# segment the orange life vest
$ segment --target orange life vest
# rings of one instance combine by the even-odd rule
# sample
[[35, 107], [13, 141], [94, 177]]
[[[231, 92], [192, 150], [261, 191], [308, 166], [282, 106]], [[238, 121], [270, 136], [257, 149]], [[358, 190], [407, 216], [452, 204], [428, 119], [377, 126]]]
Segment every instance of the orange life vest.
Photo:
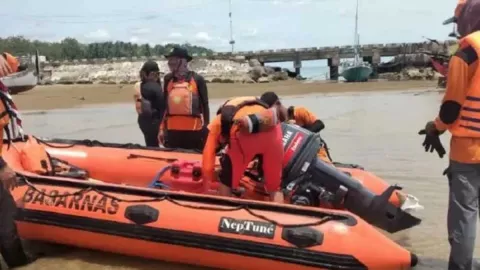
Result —
[[0, 129], [7, 127], [11, 120], [11, 116], [8, 111], [5, 105], [4, 101], [0, 101]]
[[182, 81], [174, 82], [173, 79], [168, 82], [167, 91], [167, 108], [166, 113], [167, 117], [170, 116], [186, 116], [198, 118], [202, 117], [202, 113], [201, 102], [200, 97], [198, 92], [198, 88], [192, 73], [190, 73], [186, 80]]
[[51, 160], [44, 146], [40, 144], [36, 138], [30, 136], [20, 152], [20, 160], [22, 165], [25, 170], [34, 173], [42, 175], [53, 175], [54, 173]]
[[9, 75], [13, 73], [9, 64], [4, 56], [0, 56], [0, 77], [4, 77]]
[[[475, 73], [469, 86], [465, 100], [462, 105], [459, 116], [455, 122], [449, 127], [449, 130], [453, 136], [460, 137], [480, 138], [480, 68], [478, 68]], [[461, 39], [459, 43], [461, 49], [462, 48], [468, 45], [474, 49], [478, 56], [480, 56], [480, 31], [477, 31]]]
[[18, 71], [19, 63], [18, 59], [12, 55], [8, 53], [5, 52], [2, 54], [5, 59], [8, 63], [10, 67], [12, 73], [16, 73]]
[[[257, 105], [261, 106], [268, 110], [269, 109], [268, 105], [258, 98], [253, 96], [249, 96], [245, 97], [240, 97], [228, 100], [221, 106], [217, 112], [217, 116], [219, 113], [221, 116], [221, 134], [224, 139], [228, 141], [231, 133], [234, 122], [234, 118], [237, 112], [242, 108], [246, 106]], [[267, 129], [277, 123], [276, 121], [272, 122], [273, 121], [260, 121], [258, 129], [260, 131]], [[274, 110], [271, 112], [275, 114], [273, 117], [276, 119], [276, 111]], [[249, 131], [253, 134], [254, 132]], [[250, 116], [245, 116], [246, 118]]]

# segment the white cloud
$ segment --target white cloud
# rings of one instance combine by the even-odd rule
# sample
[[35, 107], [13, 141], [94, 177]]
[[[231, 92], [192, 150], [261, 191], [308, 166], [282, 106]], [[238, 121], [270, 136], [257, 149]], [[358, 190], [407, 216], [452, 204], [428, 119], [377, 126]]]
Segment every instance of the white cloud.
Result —
[[212, 40], [212, 36], [211, 38], [208, 33], [204, 32], [199, 32], [195, 35], [195, 39], [199, 42], [204, 42], [202, 43], [208, 42]]
[[178, 39], [183, 37], [183, 35], [181, 33], [177, 32], [173, 32], [171, 33], [170, 33], [168, 37], [172, 39]]
[[137, 43], [139, 40], [139, 38], [135, 36], [132, 36], [129, 41], [133, 43]]
[[141, 38], [137, 36], [132, 36], [129, 41], [132, 43], [141, 44], [149, 43], [150, 45], [150, 43], [147, 39]]
[[242, 34], [242, 37], [253, 37], [257, 36], [258, 32], [258, 29], [256, 28], [251, 28], [247, 30]]
[[138, 36], [149, 34], [152, 32], [150, 28], [136, 28], [131, 31], [133, 35]]
[[99, 29], [97, 30], [86, 34], [85, 37], [86, 38], [90, 40], [97, 41], [105, 41], [109, 39], [110, 37], [110, 36], [109, 32], [104, 29]]

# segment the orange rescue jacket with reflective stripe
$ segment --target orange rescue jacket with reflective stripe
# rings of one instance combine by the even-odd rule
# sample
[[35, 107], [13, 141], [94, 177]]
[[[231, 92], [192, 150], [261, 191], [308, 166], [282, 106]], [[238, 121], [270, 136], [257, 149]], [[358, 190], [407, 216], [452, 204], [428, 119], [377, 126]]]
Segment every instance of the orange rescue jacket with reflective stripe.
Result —
[[3, 55], [0, 55], [0, 77], [4, 77], [9, 75], [13, 73], [9, 64], [6, 59]]
[[184, 80], [174, 82], [173, 78], [168, 82], [167, 87], [166, 109], [164, 121], [166, 130], [200, 130], [203, 126], [203, 120], [201, 100], [200, 96], [198, 92], [198, 86], [192, 73]]
[[6, 60], [8, 63], [10, 67], [12, 73], [16, 73], [18, 70], [19, 62], [17, 58], [12, 55], [8, 53], [4, 52], [3, 55]]
[[[478, 68], [470, 83], [469, 87], [458, 118], [448, 129], [454, 137], [459, 137], [480, 138], [480, 68]], [[460, 40], [460, 48], [466, 44], [470, 45], [480, 57], [480, 31], [477, 31]]]
[[216, 114], [221, 114], [221, 134], [224, 139], [228, 140], [228, 139], [233, 131], [232, 128], [234, 124], [234, 120], [235, 116], [240, 109], [246, 106], [258, 105], [265, 108], [265, 113], [250, 114], [236, 121], [240, 126], [239, 128], [250, 133], [254, 133], [262, 131], [274, 126], [278, 123], [277, 111], [274, 108], [270, 109], [267, 104], [266, 104], [258, 98], [253, 96], [248, 96], [246, 97], [240, 97], [228, 100], [220, 107]]
[[200, 97], [198, 93], [198, 88], [193, 76], [189, 76], [186, 81], [181, 81], [175, 82], [172, 80], [168, 83], [167, 90], [167, 105], [166, 116], [179, 116], [200, 117], [202, 116], [201, 109], [201, 104]]

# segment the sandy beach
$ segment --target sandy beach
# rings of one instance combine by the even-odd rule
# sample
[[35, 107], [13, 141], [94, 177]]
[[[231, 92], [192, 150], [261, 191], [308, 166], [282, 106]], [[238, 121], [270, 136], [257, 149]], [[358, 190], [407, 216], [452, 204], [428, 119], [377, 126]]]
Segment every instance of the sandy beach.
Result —
[[[344, 83], [292, 81], [283, 81], [264, 84], [259, 83], [255, 84], [236, 84], [212, 83], [208, 84], [209, 96], [210, 99], [220, 99], [234, 96], [259, 95], [265, 91], [274, 91], [281, 95], [298, 95], [314, 93], [331, 93], [354, 92], [383, 91], [413, 89], [432, 89], [436, 87], [436, 81], [399, 81], [395, 82], [387, 81], [376, 81], [361, 83]], [[132, 102], [133, 89], [133, 85], [49, 85], [45, 86], [38, 86], [33, 90], [13, 96], [15, 101], [20, 110], [44, 110], [76, 107], [88, 105], [99, 104], [125, 103]]]

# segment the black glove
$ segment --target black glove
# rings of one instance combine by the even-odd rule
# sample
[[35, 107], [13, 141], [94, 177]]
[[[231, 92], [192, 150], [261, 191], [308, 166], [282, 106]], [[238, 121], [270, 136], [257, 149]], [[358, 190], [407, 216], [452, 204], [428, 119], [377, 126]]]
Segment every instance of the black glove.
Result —
[[439, 138], [439, 132], [433, 132], [433, 134], [427, 134], [427, 133], [426, 129], [423, 129], [418, 132], [419, 135], [425, 135], [425, 139], [422, 145], [424, 146], [426, 152], [433, 152], [434, 149], [438, 154], [440, 158], [444, 158], [443, 157], [446, 153], [446, 152]]

